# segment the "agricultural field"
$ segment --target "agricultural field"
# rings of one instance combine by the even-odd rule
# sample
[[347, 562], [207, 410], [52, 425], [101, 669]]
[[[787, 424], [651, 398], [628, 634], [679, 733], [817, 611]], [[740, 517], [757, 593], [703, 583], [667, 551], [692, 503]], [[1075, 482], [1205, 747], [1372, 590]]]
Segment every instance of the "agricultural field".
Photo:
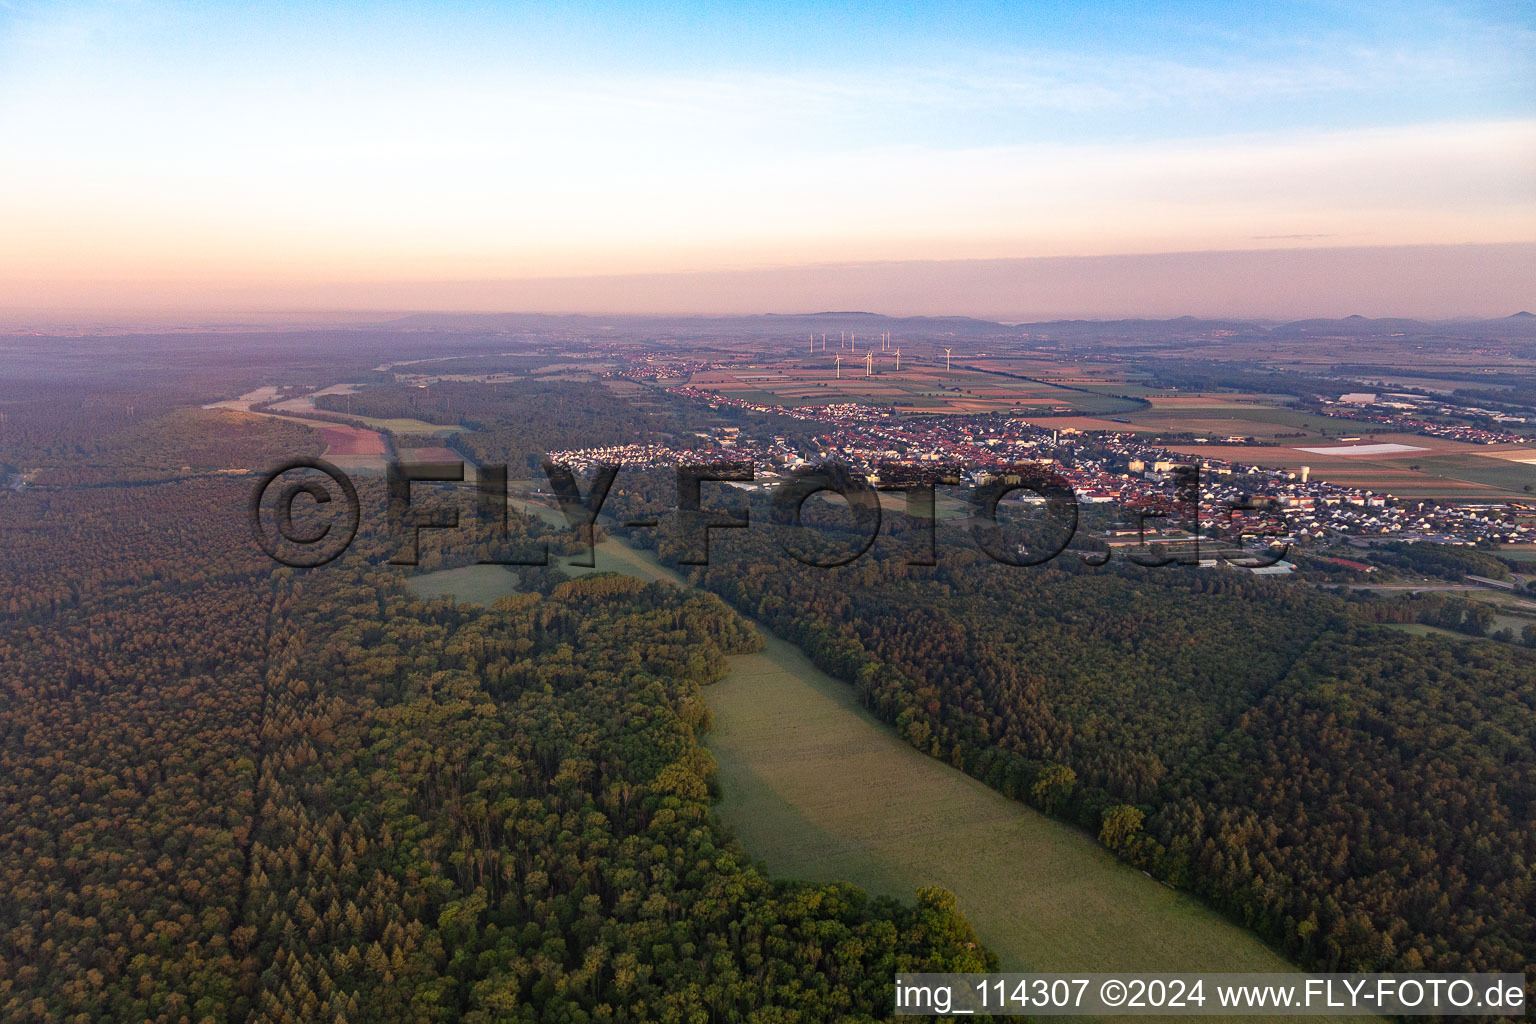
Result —
[[1528, 544], [1507, 544], [1500, 547], [1499, 556], [1522, 562], [1528, 562], [1533, 564], [1533, 568], [1536, 568], [1536, 545]]
[[388, 447], [383, 435], [376, 431], [343, 424], [339, 424], [293, 416], [284, 416], [268, 413], [258, 413], [253, 415], [269, 416], [289, 422], [300, 423], [319, 434], [325, 443], [324, 458], [342, 471], [369, 473], [384, 472]]
[[311, 420], [295, 419], [296, 422], [302, 422], [321, 435], [327, 445], [326, 456], [383, 456], [387, 450], [382, 434], [348, 425]]
[[984, 371], [1032, 378], [1066, 387], [1094, 390], [1109, 394], [1162, 393], [1143, 384], [1152, 375], [1127, 363], [1116, 361], [1057, 358], [1036, 354], [1014, 356], [986, 355], [973, 358], [956, 356], [956, 361]]
[[[1503, 345], [1438, 338], [1403, 338], [1340, 333], [1332, 336], [1288, 337], [1278, 346], [1274, 338], [1261, 335], [1193, 339], [1156, 346], [1156, 355], [1186, 358], [1212, 357], [1233, 363], [1244, 362], [1272, 368], [1309, 372], [1328, 370], [1343, 364], [1373, 367], [1372, 371], [1361, 376], [1390, 383], [1451, 389], [1468, 386], [1461, 378], [1471, 366], [1480, 368], [1493, 380], [1498, 370], [1529, 373], [1536, 369], [1536, 361]], [[1407, 366], [1418, 372], [1412, 375], [1396, 372]], [[1437, 371], [1446, 373], [1445, 378], [1434, 378]], [[1144, 353], [1148, 348], [1137, 344]]]
[[[1313, 478], [1407, 498], [1427, 497], [1493, 502], [1527, 494], [1526, 485], [1536, 486], [1536, 467], [1506, 458], [1489, 457], [1489, 447], [1415, 435], [1381, 433], [1354, 443], [1310, 443], [1302, 439], [1278, 446], [1170, 445], [1171, 450], [1202, 457], [1294, 470], [1309, 466]], [[1530, 449], [1530, 457], [1536, 458], [1536, 449]], [[1519, 454], [1513, 448], [1505, 454]]]
[[424, 447], [397, 447], [397, 457], [402, 464], [450, 466], [456, 463], [463, 463], [463, 479], [465, 483], [475, 483], [478, 479], [478, 470], [476, 464], [462, 453], [444, 446], [426, 446]]
[[[1459, 454], [1449, 456], [1435, 455], [1418, 460], [1421, 470], [1428, 473], [1471, 481], [1513, 493], [1529, 493], [1536, 488], [1536, 464], [1478, 454]], [[1536, 449], [1527, 449], [1531, 458], [1536, 459]]]
[[1135, 404], [1103, 394], [956, 366], [947, 372], [941, 362], [905, 363], [897, 372], [892, 352], [876, 354], [874, 375], [867, 377], [863, 358], [844, 357], [840, 379], [830, 357], [823, 360], [819, 352], [815, 362], [804, 360], [781, 364], [708, 371], [694, 374], [688, 385], [754, 404], [798, 407], [848, 403], [899, 408], [903, 412], [950, 414], [1003, 412], [1046, 416], [1061, 413], [1101, 414], [1135, 408]]
[[990, 371], [1010, 373], [1071, 385], [1096, 383], [1113, 384], [1146, 376], [1127, 363], [1118, 361], [1087, 359], [1078, 360], [1055, 357], [1049, 355], [1025, 353], [1016, 355], [1001, 355], [989, 354], [972, 357], [957, 354], [954, 358]]
[[[1126, 361], [1023, 353], [1013, 357], [985, 353], [956, 360], [953, 371], [944, 370], [942, 353], [922, 351], [896, 371], [893, 352], [876, 353], [874, 376], [865, 376], [864, 360], [845, 354], [840, 380], [829, 355], [795, 356], [780, 362], [695, 373], [689, 385], [753, 404], [799, 406], [862, 404], [915, 413], [1007, 413], [1048, 428], [1147, 434], [1188, 434], [1214, 442], [1252, 438], [1255, 444], [1172, 444], [1175, 450], [1205, 457], [1294, 470], [1309, 465], [1313, 478], [1407, 498], [1492, 501], [1528, 494], [1527, 487], [1536, 488], [1536, 461], [1536, 447], [1478, 445], [1392, 432], [1379, 423], [1324, 416], [1290, 405], [1287, 396], [1254, 392], [1178, 392], [1147, 387], [1149, 376]], [[1398, 444], [1402, 449], [1348, 451], [1343, 438], [1360, 438], [1359, 445]]]
[[1451, 395], [1456, 390], [1474, 386], [1482, 390], [1499, 391], [1507, 391], [1514, 385], [1494, 380], [1473, 384], [1461, 379], [1395, 375], [1389, 372], [1378, 374], [1373, 372], [1369, 374], [1361, 374], [1361, 380], [1383, 388], [1391, 388], [1397, 390], [1417, 389]]
[[1383, 429], [1381, 424], [1322, 416], [1302, 410], [1272, 403], [1273, 397], [1227, 393], [1169, 396], [1162, 394], [1148, 398], [1152, 408], [1126, 414], [1125, 418], [1137, 427], [1167, 432], [1187, 432], [1215, 437], [1240, 436], [1264, 440], [1302, 435], [1311, 439], [1347, 436], [1368, 436]]
[[[954, 492], [953, 488], [942, 486], [935, 488], [933, 518], [939, 523], [967, 520], [975, 513], [975, 508]], [[878, 491], [877, 495], [884, 515], [904, 516], [908, 514], [907, 495], [902, 491]], [[843, 498], [831, 496], [825, 492], [812, 498], [812, 502], [820, 500], [843, 509], [847, 507]]]
[[248, 392], [234, 399], [212, 403], [202, 407], [209, 409], [228, 409], [245, 412], [251, 411], [251, 405], [269, 402], [279, 397], [279, 390], [276, 386], [267, 385]]
[[365, 424], [372, 429], [395, 434], [429, 434], [446, 435], [462, 431], [465, 427], [455, 424], [451, 425], [435, 424], [412, 418], [384, 418], [353, 415], [351, 418]]
[[342, 384], [332, 386], [300, 398], [290, 399], [272, 406], [275, 411], [252, 412], [252, 406], [272, 401], [280, 393], [276, 387], [264, 386], [234, 399], [210, 404], [203, 408], [235, 410], [304, 425], [319, 434], [325, 444], [323, 457], [344, 471], [367, 472], [382, 472], [388, 445], [380, 431], [309, 418], [306, 414], [315, 412], [314, 398], [320, 395], [351, 393], [357, 385]]

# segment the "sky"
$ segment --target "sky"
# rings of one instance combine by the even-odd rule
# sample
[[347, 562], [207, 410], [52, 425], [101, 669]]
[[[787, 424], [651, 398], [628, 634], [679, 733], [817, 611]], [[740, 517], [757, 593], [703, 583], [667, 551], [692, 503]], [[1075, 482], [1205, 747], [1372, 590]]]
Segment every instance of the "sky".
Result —
[[[784, 279], [840, 281], [856, 266], [869, 301], [906, 304], [905, 312], [978, 313], [985, 300], [954, 282], [970, 261], [1005, 261], [1026, 279], [1031, 267], [1076, 266], [1051, 295], [1022, 294], [1016, 313], [1106, 314], [1127, 285], [1183, 265], [1162, 254], [1202, 254], [1208, 289], [1183, 289], [1193, 312], [1311, 316], [1303, 281], [1351, 253], [1358, 312], [1493, 315], [1536, 304], [1516, 274], [1503, 292], [1486, 287], [1536, 240], [1536, 3], [1113, 3], [436, 4], [0, 1], [0, 309], [515, 308], [620, 312], [648, 296], [613, 282], [663, 282], [674, 312], [798, 310]], [[1443, 269], [1433, 296], [1394, 277], [1385, 252], [1433, 246]], [[1253, 250], [1293, 251], [1272, 290], [1249, 278]]]

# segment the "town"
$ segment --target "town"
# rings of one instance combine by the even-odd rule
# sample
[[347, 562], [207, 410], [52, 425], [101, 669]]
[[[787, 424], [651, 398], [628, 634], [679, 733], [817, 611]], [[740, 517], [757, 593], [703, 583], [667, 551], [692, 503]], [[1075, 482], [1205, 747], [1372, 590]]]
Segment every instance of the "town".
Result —
[[1198, 458], [1139, 440], [1136, 433], [1047, 427], [1015, 418], [957, 415], [911, 417], [895, 411], [853, 403], [792, 407], [754, 403], [686, 385], [668, 387], [669, 393], [714, 407], [792, 418], [815, 426], [815, 450], [806, 452], [782, 435], [752, 436], [741, 428], [721, 428], [685, 448], [648, 442], [550, 452], [550, 459], [579, 466], [608, 463], [637, 468], [665, 468], [689, 461], [751, 460], [762, 482], [817, 462], [840, 462], [878, 483], [882, 463], [962, 467], [959, 483], [972, 487], [1005, 468], [1025, 463], [1037, 464], [1069, 480], [1080, 504], [1113, 506], [1127, 511], [1170, 508], [1175, 499], [1175, 469], [1198, 462], [1201, 468], [1200, 524], [1213, 536], [1240, 534], [1246, 526], [1231, 519], [1230, 508], [1243, 505], [1261, 507], [1266, 521], [1283, 525], [1274, 538], [1295, 546], [1345, 538], [1360, 545], [1386, 540], [1457, 545], [1526, 543], [1536, 540], [1536, 527], [1509, 502], [1451, 502], [1411, 498], [1314, 479], [1306, 466], [1295, 472], [1209, 457]]

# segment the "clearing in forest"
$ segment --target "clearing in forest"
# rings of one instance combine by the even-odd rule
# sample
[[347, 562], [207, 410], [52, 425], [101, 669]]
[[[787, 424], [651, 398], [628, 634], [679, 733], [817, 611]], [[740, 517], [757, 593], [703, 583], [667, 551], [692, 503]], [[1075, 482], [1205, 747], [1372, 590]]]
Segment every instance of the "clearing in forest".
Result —
[[[852, 687], [823, 673], [796, 647], [760, 629], [768, 643], [763, 652], [732, 656], [727, 678], [704, 690], [714, 718], [705, 743], [717, 761], [722, 796], [715, 813], [774, 877], [853, 882], [871, 892], [911, 900], [917, 887], [935, 885], [951, 890], [982, 940], [999, 955], [1003, 971], [1289, 972], [1297, 969], [1253, 935], [1196, 901], [1117, 861], [1086, 834], [1008, 798], [951, 766], [917, 751], [857, 703]], [[611, 538], [598, 545], [595, 570], [687, 584], [652, 557]]]

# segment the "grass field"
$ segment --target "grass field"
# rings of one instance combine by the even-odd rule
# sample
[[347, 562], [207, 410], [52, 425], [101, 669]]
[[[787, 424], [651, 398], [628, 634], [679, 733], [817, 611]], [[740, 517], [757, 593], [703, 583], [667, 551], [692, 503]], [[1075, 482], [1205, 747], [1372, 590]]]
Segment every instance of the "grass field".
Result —
[[1255, 938], [1200, 905], [1117, 861], [1084, 834], [1051, 820], [912, 748], [856, 704], [851, 688], [818, 671], [792, 644], [770, 637], [765, 652], [734, 658], [730, 677], [706, 691], [715, 721], [707, 742], [719, 765], [723, 799], [716, 812], [775, 875], [826, 881], [845, 879], [876, 892], [910, 899], [914, 886], [937, 884], [956, 893], [965, 912], [1007, 970], [1289, 970], [1289, 965]]
[[1365, 435], [1388, 430], [1382, 424], [1326, 417], [1300, 409], [1235, 400], [1234, 396], [1211, 395], [1151, 399], [1154, 408], [1130, 414], [1126, 417], [1136, 424], [1167, 431], [1188, 431], [1196, 433], [1245, 435], [1269, 439], [1281, 434], [1303, 434], [1309, 438]]
[[1112, 395], [1146, 398], [1166, 394], [1162, 390], [1130, 381], [1106, 383], [1095, 381], [1075, 381], [1070, 384], [1075, 388], [1087, 391]]
[[1091, 389], [1081, 390], [1066, 391], [1066, 403], [1076, 411], [1086, 415], [1117, 415], [1130, 412], [1140, 408], [1137, 402], [1129, 401], [1114, 394], [1097, 392]]
[[1468, 591], [1465, 596], [1493, 607], [1496, 611], [1495, 620], [1489, 631], [1496, 631], [1503, 628], [1510, 628], [1518, 637], [1525, 625], [1536, 621], [1536, 602], [1523, 593], [1489, 590]]
[[517, 592], [518, 578], [516, 573], [505, 567], [496, 565], [474, 565], [459, 568], [443, 570], [407, 577], [406, 584], [417, 596], [428, 599], [451, 596], [460, 602], [488, 606], [497, 599]]
[[[795, 646], [765, 633], [766, 650], [732, 657], [727, 678], [705, 690], [715, 723], [705, 740], [717, 762], [723, 797], [715, 813], [775, 877], [854, 882], [869, 891], [910, 900], [918, 886], [939, 885], [954, 892], [982, 940], [1000, 955], [1002, 970], [1287, 972], [1296, 969], [1252, 935], [1199, 904], [1117, 861], [1088, 836], [1018, 803], [936, 759], [920, 754], [856, 703], [852, 688], [819, 671]], [[598, 546], [595, 568], [568, 572], [612, 571], [685, 585], [681, 578], [645, 554], [610, 538]]]
[[1527, 493], [1524, 488], [1536, 486], [1536, 465], [1472, 454], [1449, 456], [1434, 455], [1416, 460], [1422, 471], [1428, 474], [1478, 483], [1516, 493]]
[[458, 432], [465, 429], [458, 425], [443, 425], [410, 418], [383, 418], [354, 415], [350, 417], [375, 429], [397, 434], [436, 434], [443, 435]]
[[1469, 634], [1446, 629], [1439, 627], [1416, 623], [1392, 623], [1386, 625], [1391, 629], [1414, 636], [1427, 636], [1463, 640], [1485, 640], [1489, 642], [1496, 642], [1487, 637], [1474, 637]]
[[[1481, 641], [1492, 643], [1500, 643], [1491, 636], [1478, 637], [1465, 633], [1419, 623], [1397, 623], [1388, 624], [1388, 628], [1418, 636], [1435, 636], [1451, 639]], [[1496, 617], [1492, 631], [1508, 627], [1514, 631], [1516, 638], [1514, 642], [1519, 643], [1520, 631], [1525, 622], [1505, 616]]]
[[1293, 470], [1308, 465], [1313, 478], [1407, 498], [1432, 497], [1477, 501], [1496, 501], [1511, 497], [1530, 497], [1523, 487], [1536, 483], [1536, 466], [1484, 455], [1481, 446], [1440, 438], [1385, 432], [1367, 438], [1367, 443], [1396, 443], [1410, 450], [1363, 455], [1351, 454], [1347, 445], [1334, 454], [1298, 451], [1312, 442], [1293, 439], [1272, 447], [1169, 444], [1171, 450], [1204, 457]]
[[1077, 411], [1090, 414], [1118, 412], [1139, 406], [1108, 395], [956, 366], [948, 372], [941, 365], [905, 363], [901, 371], [895, 370], [893, 353], [877, 354], [874, 376], [866, 376], [862, 358], [845, 358], [840, 379], [829, 357], [791, 363], [699, 372], [692, 377], [689, 385], [755, 404], [795, 407], [808, 405], [857, 404], [898, 407], [909, 412], [952, 413], [1016, 412], [1046, 414], [1055, 411]]
[[1438, 627], [1417, 623], [1388, 623], [1388, 628], [1407, 634], [1415, 636], [1440, 636], [1454, 638], [1468, 639], [1467, 635]]
[[387, 451], [384, 439], [379, 433], [351, 426], [307, 419], [306, 424], [321, 434], [327, 444], [326, 457], [345, 456], [384, 456]]

